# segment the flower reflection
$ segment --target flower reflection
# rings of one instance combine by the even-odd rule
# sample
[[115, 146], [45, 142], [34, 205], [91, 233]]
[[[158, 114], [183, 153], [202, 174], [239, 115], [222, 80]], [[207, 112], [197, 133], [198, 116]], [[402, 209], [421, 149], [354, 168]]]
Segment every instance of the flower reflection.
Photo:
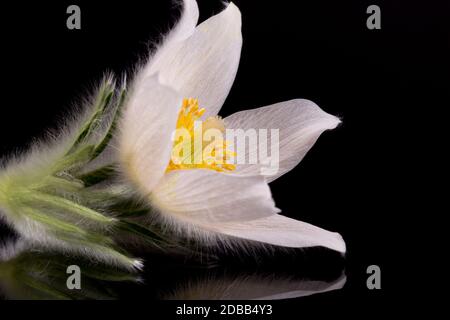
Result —
[[[272, 270], [253, 268], [247, 263], [240, 263], [238, 268], [229, 262], [207, 267], [202, 263], [184, 260], [180, 261], [167, 260], [160, 256], [147, 257], [152, 263], [150, 268], [139, 274], [121, 270], [110, 266], [59, 254], [42, 251], [35, 247], [31, 247], [20, 241], [9, 241], [0, 246], [0, 292], [2, 297], [8, 299], [128, 299], [148, 300], [152, 299], [177, 300], [207, 300], [290, 299], [340, 289], [344, 286], [346, 278], [341, 269], [323, 273], [310, 274], [307, 270], [292, 265], [288, 268]], [[81, 267], [81, 290], [71, 290], [67, 288], [67, 280], [69, 276], [67, 269], [71, 264]], [[318, 261], [322, 266], [324, 261]]]
[[346, 281], [345, 274], [331, 282], [302, 279], [296, 279], [293, 277], [285, 277], [274, 274], [257, 274], [249, 275], [243, 274], [232, 276], [221, 276], [217, 274], [210, 274], [203, 279], [196, 281], [189, 281], [181, 285], [174, 291], [172, 295], [165, 296], [166, 299], [189, 300], [272, 300], [296, 298], [329, 291], [337, 290], [342, 288]]
[[[137, 275], [101, 264], [94, 264], [87, 260], [78, 259], [46, 251], [41, 251], [37, 248], [29, 247], [21, 241], [15, 242], [10, 241], [0, 247], [0, 292], [3, 298], [10, 299], [32, 300], [37, 299], [53, 300], [58, 299], [114, 299], [118, 297], [117, 284], [124, 282], [137, 282], [141, 280]], [[67, 278], [71, 275], [66, 272], [69, 265], [76, 265], [80, 267], [82, 276], [82, 285], [80, 290], [75, 289], [71, 290], [67, 287]]]

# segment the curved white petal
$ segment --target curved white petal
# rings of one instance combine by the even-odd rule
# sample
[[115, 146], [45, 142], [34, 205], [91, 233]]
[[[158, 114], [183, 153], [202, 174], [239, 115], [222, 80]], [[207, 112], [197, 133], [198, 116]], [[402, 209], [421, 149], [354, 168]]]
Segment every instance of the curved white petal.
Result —
[[180, 18], [173, 29], [170, 32], [165, 41], [178, 41], [183, 40], [187, 38], [193, 34], [197, 25], [199, 17], [199, 11], [197, 3], [195, 0], [181, 0], [182, 10]]
[[119, 156], [122, 171], [126, 178], [132, 181], [143, 195], [148, 194], [163, 176], [169, 162], [172, 147], [171, 136], [176, 127], [176, 123], [182, 99], [174, 90], [159, 83], [156, 77], [150, 77], [143, 81], [139, 81], [133, 91], [127, 104], [120, 124], [119, 147]]
[[211, 224], [206, 227], [212, 231], [227, 235], [249, 240], [257, 241], [274, 245], [296, 248], [322, 246], [340, 252], [345, 253], [346, 249], [345, 242], [339, 234], [322, 229], [307, 223], [276, 214], [271, 216], [249, 221], [241, 222], [229, 222], [218, 224]]
[[240, 222], [272, 215], [279, 211], [274, 204], [269, 187], [262, 176], [244, 177], [224, 174], [209, 170], [195, 169], [197, 170], [179, 170], [168, 173], [154, 189], [151, 195], [151, 203], [160, 210], [161, 216], [180, 228], [205, 224], [213, 224], [228, 221], [235, 221]]
[[[162, 83], [174, 88], [185, 98], [198, 98], [200, 105], [206, 109], [205, 117], [216, 115], [222, 106], [230, 90], [235, 78], [240, 58], [242, 44], [241, 23], [241, 17], [239, 9], [231, 2], [227, 8], [220, 13], [210, 18], [198, 26], [190, 37], [182, 41], [170, 41], [162, 46], [144, 69], [143, 74], [144, 78], [158, 72]], [[189, 32], [179, 32], [176, 38], [180, 39], [180, 34], [184, 36]], [[187, 24], [191, 25], [195, 19], [190, 18]], [[193, 2], [188, 7], [194, 7]], [[182, 30], [188, 30], [184, 26]]]
[[184, 170], [174, 171], [167, 174], [153, 190], [150, 196], [150, 200], [153, 206], [157, 208], [163, 221], [174, 229], [202, 239], [217, 238], [228, 236], [275, 245], [295, 248], [321, 246], [340, 252], [345, 252], [345, 243], [339, 234], [319, 228], [307, 223], [276, 214], [279, 210], [274, 205], [269, 189], [262, 176], [238, 176], [197, 169], [198, 170]]
[[271, 182], [292, 169], [300, 162], [319, 137], [326, 130], [333, 129], [341, 122], [338, 118], [325, 112], [314, 103], [308, 100], [299, 99], [283, 102], [260, 108], [238, 112], [224, 119], [227, 128], [232, 129], [241, 129], [245, 130], [252, 129], [268, 129], [269, 135], [268, 154], [270, 159], [271, 141], [270, 129], [279, 129], [279, 162], [276, 164], [277, 156], [272, 159], [273, 163], [268, 163], [261, 165], [261, 159], [258, 155], [261, 149], [256, 145], [245, 148], [245, 159], [250, 159], [252, 155], [258, 157], [258, 165], [252, 164], [240, 164], [234, 173], [238, 174], [247, 175], [262, 174]]

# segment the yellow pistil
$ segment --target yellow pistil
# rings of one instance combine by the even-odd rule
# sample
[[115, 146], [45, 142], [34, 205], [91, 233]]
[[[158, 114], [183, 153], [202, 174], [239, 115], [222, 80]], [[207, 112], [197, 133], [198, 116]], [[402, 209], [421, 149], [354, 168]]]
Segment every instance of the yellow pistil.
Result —
[[224, 121], [219, 117], [210, 117], [203, 121], [199, 120], [206, 110], [200, 107], [197, 99], [190, 98], [183, 100], [182, 106], [178, 117], [171, 158], [168, 166], [166, 172], [174, 170], [189, 169], [208, 169], [220, 172], [233, 171], [237, 167], [230, 161], [237, 156], [235, 152], [229, 150], [229, 142], [224, 140], [225, 130]]

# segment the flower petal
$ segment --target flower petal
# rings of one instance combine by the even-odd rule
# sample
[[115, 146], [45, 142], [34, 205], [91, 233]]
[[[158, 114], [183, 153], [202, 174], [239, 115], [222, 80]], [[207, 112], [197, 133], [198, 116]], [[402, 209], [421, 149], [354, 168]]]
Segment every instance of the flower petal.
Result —
[[126, 178], [132, 181], [143, 195], [148, 194], [163, 176], [169, 162], [172, 147], [171, 136], [176, 127], [176, 123], [182, 99], [174, 90], [159, 83], [156, 77], [148, 77], [143, 82], [139, 80], [130, 97], [120, 123], [119, 152], [121, 167]]
[[199, 25], [191, 36], [183, 41], [173, 42], [169, 45], [163, 45], [145, 68], [143, 76], [148, 77], [159, 71], [161, 82], [179, 91], [184, 98], [190, 97], [199, 99], [200, 105], [206, 109], [205, 117], [216, 115], [222, 106], [230, 90], [236, 75], [242, 46], [241, 19], [240, 10], [231, 2], [226, 9]]
[[[274, 163], [261, 164], [258, 154], [258, 145], [248, 146], [245, 149], [245, 159], [249, 159], [253, 156], [257, 157], [259, 165], [249, 164], [238, 164], [235, 174], [249, 175], [262, 174], [271, 182], [292, 169], [300, 162], [319, 137], [326, 130], [333, 129], [341, 122], [338, 118], [325, 112], [314, 103], [308, 100], [299, 99], [287, 101], [260, 108], [238, 112], [224, 119], [227, 129], [241, 129], [245, 130], [252, 129], [268, 129], [269, 133], [271, 129], [279, 129], [279, 162], [274, 159]], [[268, 149], [270, 151], [271, 146], [269, 142]], [[268, 136], [270, 142], [270, 134]]]
[[193, 34], [197, 25], [199, 17], [199, 11], [197, 3], [195, 0], [182, 0], [182, 10], [180, 18], [174, 27], [170, 32], [166, 38], [164, 39], [164, 43], [175, 41], [179, 41], [183, 40], [187, 38]]
[[151, 195], [151, 202], [160, 212], [163, 218], [174, 224], [189, 224], [196, 225], [232, 221], [242, 222], [257, 218], [269, 216], [279, 211], [275, 206], [268, 185], [261, 176], [247, 177], [236, 176], [220, 173], [210, 170], [194, 169], [196, 170], [179, 170], [168, 173], [153, 191]]
[[256, 241], [280, 246], [296, 248], [320, 246], [325, 247], [340, 252], [345, 253], [346, 249], [345, 243], [339, 234], [322, 229], [307, 223], [276, 214], [271, 216], [244, 222], [229, 222], [206, 226], [212, 231], [244, 239]]

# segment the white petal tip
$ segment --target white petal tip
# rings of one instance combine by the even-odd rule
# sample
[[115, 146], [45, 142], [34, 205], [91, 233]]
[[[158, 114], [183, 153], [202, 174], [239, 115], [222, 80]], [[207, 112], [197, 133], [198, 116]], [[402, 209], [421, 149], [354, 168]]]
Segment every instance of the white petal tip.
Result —
[[222, 13], [225, 13], [229, 15], [234, 17], [234, 19], [239, 20], [235, 22], [239, 22], [239, 27], [241, 23], [241, 14], [240, 9], [232, 2], [228, 2], [230, 3], [226, 4], [225, 3], [226, 7]]
[[317, 123], [325, 130], [329, 130], [334, 129], [342, 122], [340, 118], [326, 112], [320, 108], [317, 104], [312, 101], [304, 99], [295, 99], [296, 102], [300, 107], [305, 108], [301, 111], [308, 112], [312, 118], [313, 117], [317, 119]]
[[235, 3], [231, 1], [229, 2], [225, 2], [225, 5], [227, 9], [231, 7], [233, 9], [237, 9], [239, 12], [239, 8], [234, 4]]
[[346, 253], [346, 245], [344, 240], [342, 236], [338, 233], [333, 233], [333, 234], [335, 237], [335, 241], [333, 241], [333, 243], [328, 246], [331, 249], [341, 253], [344, 254]]
[[342, 122], [343, 121], [339, 118], [335, 116], [330, 115], [330, 121], [329, 121], [330, 123], [329, 130], [334, 129], [339, 126]]

